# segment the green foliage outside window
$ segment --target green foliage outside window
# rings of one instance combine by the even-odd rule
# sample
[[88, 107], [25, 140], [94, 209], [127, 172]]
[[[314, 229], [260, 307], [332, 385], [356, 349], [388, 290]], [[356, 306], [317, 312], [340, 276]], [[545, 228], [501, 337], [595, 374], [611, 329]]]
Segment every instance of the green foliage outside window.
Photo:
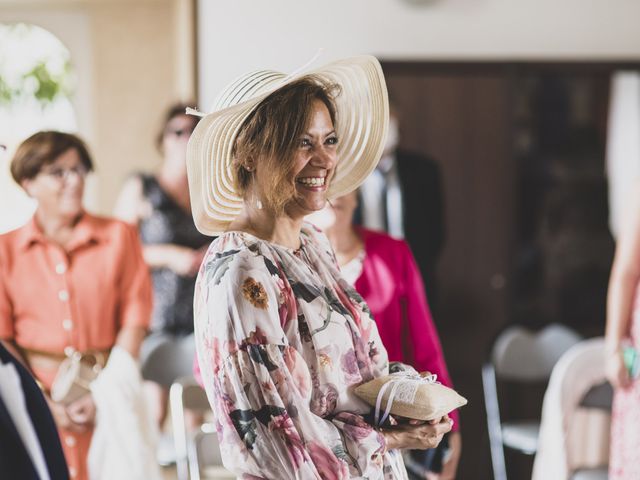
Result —
[[69, 97], [72, 93], [72, 87], [73, 79], [71, 66], [68, 56], [68, 52], [64, 52], [67, 58], [61, 58], [59, 51], [52, 54], [46, 50], [40, 55], [30, 55], [28, 61], [21, 61], [17, 67], [15, 59], [21, 41], [28, 46], [29, 35], [34, 33], [34, 27], [30, 25], [18, 24], [9, 26], [0, 24], [0, 57], [0, 105], [9, 105], [19, 103], [24, 100], [36, 99], [43, 107], [51, 103], [60, 96]]

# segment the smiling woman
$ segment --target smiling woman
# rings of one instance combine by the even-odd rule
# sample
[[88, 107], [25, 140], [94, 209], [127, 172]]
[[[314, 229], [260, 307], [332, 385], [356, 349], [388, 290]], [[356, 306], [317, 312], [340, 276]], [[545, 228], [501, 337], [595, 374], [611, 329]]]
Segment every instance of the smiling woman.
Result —
[[14, 179], [37, 204], [36, 216], [49, 219], [54, 218], [70, 224], [76, 221], [83, 209], [82, 204], [86, 175], [94, 168], [85, 143], [76, 136], [53, 131], [44, 131], [33, 135], [18, 147], [11, 166], [11, 173]]
[[[296, 194], [296, 169], [300, 170], [311, 156], [304, 152], [317, 151], [327, 145], [335, 158], [337, 138], [333, 126], [335, 119], [335, 106], [332, 99], [332, 90], [336, 90], [336, 86], [323, 85], [309, 79], [301, 79], [269, 96], [249, 117], [245, 122], [234, 145], [234, 179], [239, 193], [244, 194], [252, 187], [252, 177], [262, 172], [262, 180], [255, 185], [252, 194], [263, 197], [266, 204], [276, 212], [281, 214], [287, 202]], [[307, 125], [310, 131], [304, 130]], [[319, 134], [324, 136], [318, 139]]]
[[407, 478], [401, 459], [391, 449], [435, 447], [452, 425], [447, 415], [431, 424], [407, 425], [389, 432], [376, 429], [367, 421], [371, 408], [352, 393], [355, 386], [388, 373], [388, 357], [366, 303], [342, 278], [327, 238], [304, 220], [305, 216], [324, 207], [328, 199], [357, 188], [379, 160], [385, 140], [388, 109], [384, 78], [376, 58], [359, 57], [336, 62], [306, 74], [288, 76], [277, 72], [255, 72], [239, 79], [224, 91], [218, 110], [202, 118], [190, 140], [187, 159], [194, 220], [201, 231], [220, 234], [210, 247], [200, 269], [194, 300], [196, 342], [202, 378], [216, 416], [224, 465], [241, 478], [381, 478], [398, 480]]
[[[292, 216], [306, 215], [325, 206], [328, 181], [325, 185], [325, 178], [333, 174], [336, 165], [337, 137], [334, 127], [335, 109], [329, 88], [308, 79], [302, 79], [291, 84], [272, 95], [257, 108], [245, 123], [238, 136], [234, 150], [234, 173], [238, 190], [247, 198], [254, 198], [277, 216], [285, 214]], [[250, 221], [241, 214], [235, 221]], [[284, 116], [288, 119], [285, 123], [277, 121]], [[294, 112], [290, 115], [283, 115], [288, 111]]]

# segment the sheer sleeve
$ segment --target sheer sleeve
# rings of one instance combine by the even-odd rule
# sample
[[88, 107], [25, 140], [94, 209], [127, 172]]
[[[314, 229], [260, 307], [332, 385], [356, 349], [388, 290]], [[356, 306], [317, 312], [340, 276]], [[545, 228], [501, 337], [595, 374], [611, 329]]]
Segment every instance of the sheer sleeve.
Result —
[[[196, 289], [195, 309], [196, 321], [196, 341], [203, 382], [215, 414], [222, 455], [226, 467], [241, 478], [290, 479], [344, 479], [356, 477], [383, 478], [384, 438], [358, 414], [345, 412], [320, 416], [312, 411], [313, 390], [335, 386], [314, 384], [312, 368], [286, 335], [285, 317], [281, 314], [286, 295], [282, 288], [282, 281], [262, 257], [248, 250], [209, 254], [200, 273]], [[335, 396], [347, 394], [336, 386]]]

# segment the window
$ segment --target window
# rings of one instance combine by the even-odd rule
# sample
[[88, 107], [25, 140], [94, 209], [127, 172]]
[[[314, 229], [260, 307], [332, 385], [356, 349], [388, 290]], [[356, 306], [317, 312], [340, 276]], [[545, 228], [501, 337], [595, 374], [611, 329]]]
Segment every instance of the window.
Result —
[[0, 24], [0, 145], [4, 146], [0, 151], [0, 233], [19, 227], [32, 215], [35, 205], [12, 179], [9, 170], [9, 163], [15, 147], [23, 140], [39, 130], [52, 129], [73, 132], [77, 129], [76, 117], [71, 101], [74, 79], [69, 51], [55, 36], [40, 27], [24, 24]]

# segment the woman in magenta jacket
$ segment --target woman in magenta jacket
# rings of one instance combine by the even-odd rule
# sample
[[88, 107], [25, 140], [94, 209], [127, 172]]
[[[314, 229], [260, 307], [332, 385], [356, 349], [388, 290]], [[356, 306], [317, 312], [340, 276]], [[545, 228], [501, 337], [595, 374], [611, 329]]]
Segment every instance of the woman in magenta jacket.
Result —
[[[437, 374], [439, 381], [445, 385], [453, 387], [448, 373], [439, 339], [428, 304], [422, 278], [408, 244], [385, 233], [366, 229], [352, 225], [352, 219], [357, 203], [357, 192], [336, 199], [323, 211], [307, 218], [324, 230], [332, 244], [344, 278], [351, 283], [364, 298], [376, 322], [383, 343], [388, 352], [390, 361], [398, 361], [412, 365], [417, 371], [427, 371]], [[453, 430], [449, 437], [450, 453], [444, 457], [443, 471], [438, 475], [431, 473], [425, 478], [443, 480], [454, 479], [461, 450], [461, 440], [459, 430], [458, 415], [455, 410], [450, 415], [454, 422]]]

